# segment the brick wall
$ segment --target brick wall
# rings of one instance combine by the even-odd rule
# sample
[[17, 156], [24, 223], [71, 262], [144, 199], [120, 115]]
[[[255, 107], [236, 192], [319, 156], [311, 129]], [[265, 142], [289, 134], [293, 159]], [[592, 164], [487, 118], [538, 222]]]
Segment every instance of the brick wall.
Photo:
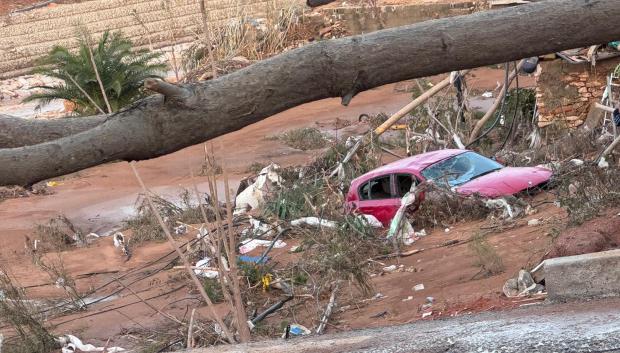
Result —
[[600, 102], [606, 86], [607, 76], [620, 61], [616, 60], [609, 60], [599, 63], [594, 69], [588, 64], [569, 64], [560, 60], [554, 61], [541, 63], [541, 71], [537, 79], [537, 86], [536, 90], [539, 115], [538, 127], [546, 127], [554, 124], [563, 127], [575, 128], [581, 126], [585, 121], [592, 102]]
[[[28, 72], [34, 65], [36, 60], [48, 52], [55, 44], [73, 48], [77, 47], [76, 33], [79, 26], [84, 26], [96, 37], [107, 29], [120, 30], [137, 44], [146, 47], [152, 44], [156, 48], [192, 41], [202, 28], [199, 0], [91, 0], [80, 3], [44, 8], [0, 18], [0, 79], [11, 77]], [[303, 4], [303, 0], [207, 0], [210, 24], [219, 25], [233, 18], [246, 17], [254, 18], [265, 17], [271, 12], [277, 11], [287, 4], [296, 3]]]

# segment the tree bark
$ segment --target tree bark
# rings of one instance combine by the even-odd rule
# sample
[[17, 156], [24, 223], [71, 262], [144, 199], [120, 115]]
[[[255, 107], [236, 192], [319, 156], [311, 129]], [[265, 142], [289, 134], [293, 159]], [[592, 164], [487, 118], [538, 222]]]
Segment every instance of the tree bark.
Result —
[[79, 133], [92, 128], [100, 124], [105, 121], [106, 116], [102, 115], [87, 117], [64, 118], [54, 119], [24, 119], [0, 114], [0, 149], [12, 148], [39, 144]]
[[[527, 5], [431, 21], [335, 40], [322, 41], [287, 52], [228, 75], [203, 83], [181, 86], [169, 100], [160, 95], [148, 97], [113, 115], [96, 127], [77, 134], [41, 144], [0, 150], [0, 185], [28, 185], [48, 178], [66, 174], [114, 160], [142, 160], [161, 156], [242, 128], [292, 107], [330, 97], [342, 97], [345, 102], [359, 92], [385, 84], [452, 71], [506, 62], [572, 48], [607, 42], [620, 37], [620, 26], [611, 25], [620, 17], [620, 8], [615, 0], [548, 0]], [[162, 88], [162, 94], [172, 90]]]

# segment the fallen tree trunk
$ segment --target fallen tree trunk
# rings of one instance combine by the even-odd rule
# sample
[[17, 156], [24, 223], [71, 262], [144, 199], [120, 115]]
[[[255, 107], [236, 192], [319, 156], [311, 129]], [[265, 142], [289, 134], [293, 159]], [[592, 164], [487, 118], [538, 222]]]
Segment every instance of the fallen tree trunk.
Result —
[[610, 26], [620, 15], [616, 0], [549, 0], [522, 6], [430, 21], [336, 40], [323, 41], [290, 51], [215, 80], [181, 87], [150, 81], [149, 88], [163, 94], [146, 98], [111, 116], [102, 124], [81, 133], [41, 144], [0, 150], [0, 185], [15, 184], [28, 185], [41, 180], [70, 173], [113, 160], [144, 160], [167, 154], [239, 129], [300, 104], [331, 97], [342, 97], [345, 104], [358, 92], [389, 83], [446, 72], [495, 64], [572, 48], [607, 42], [620, 37], [620, 26]]
[[87, 117], [64, 118], [54, 119], [26, 119], [3, 115], [0, 114], [0, 149], [11, 148], [34, 145], [58, 139], [88, 130], [100, 124], [105, 121], [106, 116], [102, 115]]

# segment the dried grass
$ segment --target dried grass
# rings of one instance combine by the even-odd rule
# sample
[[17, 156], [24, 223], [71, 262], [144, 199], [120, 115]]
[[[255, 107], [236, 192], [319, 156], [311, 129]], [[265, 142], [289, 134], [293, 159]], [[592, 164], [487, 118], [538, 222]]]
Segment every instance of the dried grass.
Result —
[[501, 258], [492, 246], [487, 242], [486, 237], [482, 234], [478, 233], [473, 236], [469, 245], [470, 248], [477, 258], [476, 266], [480, 267], [480, 272], [476, 275], [480, 275], [483, 277], [488, 277], [500, 274], [506, 269]]
[[13, 337], [7, 337], [3, 343], [2, 351], [5, 353], [28, 353], [37, 352], [46, 353], [54, 351], [57, 347], [53, 337], [44, 324], [43, 319], [35, 315], [36, 308], [33, 302], [27, 299], [24, 290], [16, 285], [6, 272], [0, 269], [0, 323], [8, 324], [14, 335]]

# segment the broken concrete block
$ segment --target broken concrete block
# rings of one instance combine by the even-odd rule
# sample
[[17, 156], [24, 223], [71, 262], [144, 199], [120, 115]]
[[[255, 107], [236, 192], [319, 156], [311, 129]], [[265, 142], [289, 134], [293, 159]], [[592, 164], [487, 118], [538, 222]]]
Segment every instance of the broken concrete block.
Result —
[[506, 282], [503, 287], [503, 293], [504, 293], [506, 297], [514, 297], [518, 295], [519, 293], [518, 287], [518, 283], [516, 278], [511, 278], [506, 281]]
[[545, 282], [549, 300], [554, 301], [585, 300], [583, 299], [620, 296], [620, 260], [620, 250], [607, 251], [580, 255], [548, 259], [544, 261]]
[[524, 291], [530, 287], [535, 284], [535, 283], [531, 275], [528, 271], [524, 270], [520, 270], [519, 273], [517, 280], [518, 288], [519, 293]]

